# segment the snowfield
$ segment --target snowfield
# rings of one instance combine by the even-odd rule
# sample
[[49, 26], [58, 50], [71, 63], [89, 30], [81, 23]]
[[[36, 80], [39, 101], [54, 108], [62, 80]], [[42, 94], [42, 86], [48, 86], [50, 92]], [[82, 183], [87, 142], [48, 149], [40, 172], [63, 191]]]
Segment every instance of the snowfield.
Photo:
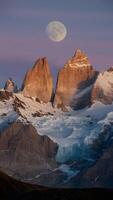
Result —
[[[19, 120], [24, 123], [30, 123], [37, 129], [37, 134], [42, 135], [46, 135], [53, 141], [58, 144], [58, 149], [56, 157], [56, 161], [59, 163], [59, 167], [55, 170], [59, 170], [67, 175], [67, 179], [63, 182], [69, 181], [72, 177], [77, 175], [83, 167], [89, 166], [94, 163], [100, 153], [100, 149], [98, 150], [98, 144], [95, 150], [95, 143], [97, 139], [100, 144], [104, 145], [101, 148], [103, 148], [106, 141], [109, 145], [109, 140], [113, 140], [113, 104], [109, 105], [105, 105], [99, 102], [95, 102], [92, 106], [81, 110], [74, 111], [68, 107], [69, 112], [63, 112], [59, 109], [52, 107], [51, 103], [46, 104], [37, 102], [35, 99], [25, 98], [22, 93], [18, 93], [13, 95], [9, 100], [0, 101], [0, 132], [1, 132], [10, 125], [13, 121]], [[37, 178], [41, 176], [41, 174], [37, 174]], [[78, 168], [77, 164], [81, 162], [81, 163]], [[15, 111], [15, 104], [17, 109]], [[15, 103], [16, 99], [16, 105]]]
[[[84, 159], [85, 160], [91, 160], [95, 159], [95, 155], [92, 149], [93, 142], [98, 138], [100, 133], [104, 130], [105, 125], [109, 125], [113, 120], [113, 105], [105, 105], [99, 102], [95, 102], [90, 108], [86, 108], [78, 111], [74, 111], [69, 108], [69, 112], [63, 112], [57, 108], [53, 108], [50, 103], [46, 104], [42, 103], [41, 104], [35, 101], [35, 99], [26, 98], [21, 94], [14, 94], [14, 97], [7, 101], [0, 102], [0, 127], [3, 127], [14, 121], [18, 119], [24, 123], [31, 123], [36, 129], [38, 134], [42, 135], [46, 135], [54, 141], [59, 146], [56, 158], [57, 161], [62, 164], [71, 161], [75, 161]], [[23, 104], [24, 108], [18, 106], [19, 113], [17, 114], [14, 110], [13, 104], [15, 97], [19, 99]], [[36, 115], [34, 116], [36, 112], [41, 113], [42, 117]]]
[[0, 132], [5, 128], [7, 127], [18, 118], [18, 114], [14, 111], [13, 106], [13, 100], [12, 98], [8, 101], [3, 101], [5, 102], [0, 101]]

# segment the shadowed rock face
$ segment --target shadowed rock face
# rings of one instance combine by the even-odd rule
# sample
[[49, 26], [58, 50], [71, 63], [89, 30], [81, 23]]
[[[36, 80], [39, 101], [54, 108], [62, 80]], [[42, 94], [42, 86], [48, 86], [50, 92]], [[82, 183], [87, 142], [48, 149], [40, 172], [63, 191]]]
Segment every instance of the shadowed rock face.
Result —
[[[59, 107], [71, 106], [75, 108], [78, 108], [78, 100], [79, 98], [79, 102], [82, 97], [82, 101], [81, 103], [82, 107], [86, 104], [86, 100], [89, 105], [89, 99], [91, 88], [83, 95], [79, 95], [80, 92], [84, 89], [92, 85], [96, 79], [97, 73], [92, 67], [87, 57], [82, 51], [78, 49], [73, 57], [70, 59], [68, 61], [65, 65], [64, 68], [59, 71], [56, 88], [56, 91], [54, 101], [54, 107], [56, 104], [58, 108]], [[78, 95], [77, 99], [76, 96], [76, 95]]]
[[52, 101], [51, 100], [53, 93], [53, 81], [49, 66], [47, 59], [48, 58], [43, 58], [38, 60], [37, 60], [32, 69], [29, 70], [26, 75], [24, 79], [23, 85], [22, 87], [23, 91], [23, 95], [27, 97], [34, 97], [38, 99], [38, 100], [46, 103], [50, 101]]
[[23, 178], [28, 178], [38, 174], [38, 173], [51, 168], [50, 163], [54, 165], [56, 165], [55, 158], [55, 156], [57, 152], [57, 145], [51, 140], [46, 136], [40, 136], [35, 129], [31, 124], [26, 125], [20, 122], [16, 122], [13, 124], [0, 135], [0, 167], [6, 172], [18, 178], [22, 178], [23, 181], [25, 179]]
[[6, 82], [4, 89], [8, 92], [13, 93], [13, 92], [17, 92], [18, 91], [17, 87], [11, 78], [9, 78]]
[[80, 179], [80, 183], [79, 183], [81, 187], [113, 187], [113, 144], [104, 152], [103, 153], [99, 160], [95, 163], [95, 165], [88, 169], [86, 171], [82, 176]]

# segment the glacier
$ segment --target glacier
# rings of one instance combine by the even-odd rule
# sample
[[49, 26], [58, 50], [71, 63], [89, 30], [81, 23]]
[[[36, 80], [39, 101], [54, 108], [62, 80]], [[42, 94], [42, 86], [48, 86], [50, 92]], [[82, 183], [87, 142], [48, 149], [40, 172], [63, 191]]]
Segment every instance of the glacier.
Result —
[[72, 111], [72, 110], [66, 113], [59, 113], [52, 116], [44, 116], [40, 118], [35, 118], [32, 122], [32, 124], [36, 127], [37, 131], [40, 135], [46, 135], [50, 137], [53, 141], [57, 143], [59, 147], [58, 150], [57, 154], [56, 159], [59, 163], [65, 163], [71, 161], [75, 161], [84, 159], [85, 160], [91, 160], [95, 159], [95, 152], [93, 152], [93, 148], [92, 148], [94, 141], [98, 138], [100, 133], [104, 130], [105, 125], [110, 123], [113, 119], [113, 112], [111, 112], [113, 109], [113, 105], [105, 105], [99, 102], [94, 103], [90, 108], [86, 108], [82, 110], [78, 111]]
[[[18, 106], [19, 114], [15, 111], [13, 106], [14, 102], [14, 97], [9, 100], [4, 102], [0, 102], [0, 124], [1, 130], [10, 125], [13, 121], [18, 120], [22, 121], [24, 123], [30, 123], [37, 129], [37, 134], [42, 135], [46, 135], [52, 140], [58, 144], [58, 148], [56, 156], [56, 160], [59, 164], [59, 170], [67, 173], [68, 177], [71, 177], [80, 171], [82, 166], [80, 164], [80, 168], [76, 168], [76, 163], [83, 161], [84, 166], [88, 164], [89, 166], [92, 162], [93, 164], [100, 154], [104, 147], [105, 143], [109, 144], [108, 140], [113, 140], [113, 104], [109, 105], [105, 105], [100, 102], [96, 101], [91, 107], [87, 107], [83, 109], [75, 111], [69, 108], [68, 107], [69, 112], [63, 112], [59, 109], [52, 107], [50, 103], [46, 104], [43, 103], [41, 104], [37, 102], [33, 99], [26, 98], [21, 94], [14, 94], [20, 101], [24, 103], [24, 108]], [[45, 114], [41, 117], [37, 116], [34, 117], [33, 113], [40, 112]], [[75, 163], [73, 168], [70, 164]], [[94, 144], [98, 143], [98, 140], [100, 146]]]

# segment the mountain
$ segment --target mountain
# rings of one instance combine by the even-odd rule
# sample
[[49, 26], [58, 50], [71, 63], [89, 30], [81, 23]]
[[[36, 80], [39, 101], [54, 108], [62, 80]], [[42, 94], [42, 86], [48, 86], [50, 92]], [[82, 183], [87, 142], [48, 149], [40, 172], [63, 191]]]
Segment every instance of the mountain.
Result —
[[31, 178], [32, 176], [34, 177], [38, 174], [44, 171], [50, 170], [51, 169], [52, 171], [52, 166], [56, 165], [55, 157], [57, 150], [57, 144], [56, 144], [46, 136], [40, 136], [37, 132], [35, 128], [30, 124], [23, 124], [22, 122], [18, 121], [16, 122], [15, 122], [8, 128], [3, 132], [1, 133], [0, 138], [0, 155], [1, 159], [0, 160], [0, 166], [3, 170], [4, 171], [13, 176], [22, 179], [22, 180]]
[[44, 102], [46, 103], [51, 101], [53, 94], [53, 82], [52, 75], [50, 71], [50, 69], [47, 58], [39, 58], [35, 63], [32, 69], [28, 70], [24, 79], [23, 85], [22, 87], [23, 91], [23, 95], [26, 97], [32, 97], [36, 98], [39, 102]]
[[106, 72], [105, 70], [104, 72], [99, 74], [97, 79], [94, 84], [92, 91], [91, 100], [93, 104], [95, 101], [99, 101], [105, 104], [112, 104], [113, 100], [113, 67], [109, 68]]
[[[85, 169], [89, 169], [89, 167], [99, 160], [103, 151], [106, 151], [108, 147], [105, 148], [106, 145], [109, 145], [112, 140], [113, 134], [112, 124], [113, 118], [113, 105], [105, 105], [100, 102], [96, 102], [90, 107], [81, 110], [73, 111], [75, 110], [70, 110], [66, 113], [57, 108], [53, 108], [51, 103], [40, 103], [32, 98], [24, 97], [21, 92], [13, 94], [6, 99], [1, 98], [0, 103], [0, 168], [6, 173], [20, 180], [31, 183], [54, 187], [62, 187], [78, 174], [81, 175]], [[2, 93], [7, 92], [2, 89]], [[72, 186], [73, 188], [75, 185], [75, 181]]]
[[60, 107], [64, 110], [66, 106], [70, 106], [77, 109], [78, 108], [80, 108], [85, 107], [85, 106], [90, 104], [90, 96], [92, 85], [94, 82], [97, 76], [98, 72], [95, 71], [91, 65], [88, 58], [84, 52], [83, 52], [79, 49], [77, 49], [74, 56], [70, 59], [67, 62], [64, 66], [59, 72], [57, 82], [55, 95], [54, 102], [54, 106]]
[[[45, 58], [40, 59], [35, 63], [33, 68], [28, 71], [24, 80], [22, 90], [16, 93], [8, 89], [8, 83], [6, 88], [0, 90], [0, 168], [6, 173], [19, 180], [39, 185], [43, 185], [51, 187], [62, 187], [67, 186], [76, 187], [84, 186], [83, 181], [88, 187], [92, 184], [92, 187], [113, 187], [112, 176], [112, 157], [113, 121], [113, 69], [112, 67], [102, 73], [95, 70], [90, 63], [88, 58], [85, 53], [78, 49], [74, 55], [59, 72], [54, 96], [52, 78], [47, 59]], [[97, 182], [92, 182], [93, 177]], [[109, 159], [106, 158], [108, 154]], [[101, 169], [103, 165], [103, 172]], [[105, 166], [109, 163], [108, 167]]]
[[4, 87], [5, 90], [12, 93], [15, 92], [19, 91], [18, 90], [17, 87], [11, 78], [9, 78], [6, 82], [6, 83]]

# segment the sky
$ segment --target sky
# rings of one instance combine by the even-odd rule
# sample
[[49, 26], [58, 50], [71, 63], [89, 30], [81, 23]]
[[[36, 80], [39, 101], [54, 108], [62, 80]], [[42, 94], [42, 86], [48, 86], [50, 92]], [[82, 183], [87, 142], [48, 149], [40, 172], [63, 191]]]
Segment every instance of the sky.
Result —
[[[49, 61], [53, 75], [56, 80], [56, 75], [58, 71], [66, 62], [69, 58], [73, 56], [77, 48], [79, 48], [85, 52], [88, 56], [90, 61], [94, 68], [101, 71], [113, 65], [113, 0], [46, 0], [0, 0], [0, 88], [4, 85], [6, 80], [11, 76], [18, 85], [20, 87], [27, 69], [31, 68], [36, 60], [40, 57], [47, 57]], [[64, 23], [67, 29], [67, 37], [61, 42], [54, 42], [49, 39], [45, 33], [46, 27], [48, 23], [55, 20], [60, 21]]]

